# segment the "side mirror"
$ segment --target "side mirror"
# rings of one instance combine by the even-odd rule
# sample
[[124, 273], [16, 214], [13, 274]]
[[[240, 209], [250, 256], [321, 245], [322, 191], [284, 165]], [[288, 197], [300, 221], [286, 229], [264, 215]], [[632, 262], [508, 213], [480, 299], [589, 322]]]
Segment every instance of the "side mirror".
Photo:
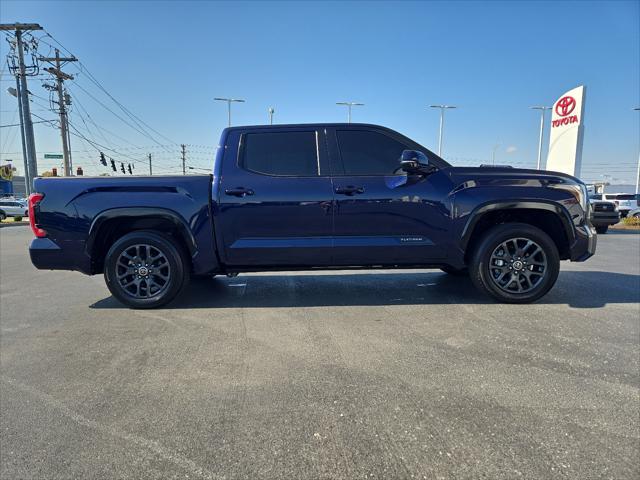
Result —
[[400, 162], [400, 168], [407, 173], [425, 173], [425, 171], [429, 169], [429, 161], [427, 156], [423, 152], [414, 150], [404, 150], [401, 155]]

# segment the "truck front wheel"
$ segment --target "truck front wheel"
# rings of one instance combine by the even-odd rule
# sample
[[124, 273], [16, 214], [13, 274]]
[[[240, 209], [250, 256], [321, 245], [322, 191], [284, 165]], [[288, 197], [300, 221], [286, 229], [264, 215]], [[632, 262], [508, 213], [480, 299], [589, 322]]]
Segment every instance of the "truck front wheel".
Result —
[[166, 304], [175, 298], [186, 285], [189, 278], [188, 260], [180, 247], [169, 236], [153, 231], [135, 231], [120, 238], [110, 248], [105, 259], [104, 275], [106, 284], [114, 297], [127, 306], [138, 309], [155, 308]]
[[554, 242], [545, 232], [531, 225], [519, 223], [497, 225], [486, 232], [473, 253], [469, 267], [471, 280], [478, 289], [504, 303], [530, 303], [544, 296], [555, 285], [559, 272], [559, 257], [558, 250]]

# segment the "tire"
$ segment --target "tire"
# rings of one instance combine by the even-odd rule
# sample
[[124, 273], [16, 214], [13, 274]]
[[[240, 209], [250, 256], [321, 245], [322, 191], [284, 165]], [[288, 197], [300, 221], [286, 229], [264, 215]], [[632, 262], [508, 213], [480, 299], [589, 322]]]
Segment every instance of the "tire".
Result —
[[29, 216], [29, 213], [27, 209], [24, 213], [25, 214], [22, 216], [27, 217]]
[[188, 257], [180, 246], [170, 236], [154, 231], [135, 231], [120, 238], [110, 248], [105, 259], [104, 275], [106, 284], [113, 296], [128, 307], [136, 309], [147, 309], [160, 307], [172, 301], [187, 285], [190, 277]]
[[3, 220], [5, 220], [7, 217], [4, 211], [0, 211], [0, 221]]
[[595, 227], [597, 234], [606, 234], [608, 230], [608, 225], [603, 225], [605, 226], [597, 226]]
[[450, 275], [459, 277], [468, 276], [469, 272], [468, 268], [458, 269], [448, 266], [444, 266], [440, 268], [441, 271]]
[[531, 225], [522, 223], [512, 223], [495, 226], [487, 231], [473, 252], [469, 266], [471, 280], [479, 290], [504, 303], [530, 303], [544, 296], [555, 285], [559, 272], [559, 254], [555, 243], [545, 232]]

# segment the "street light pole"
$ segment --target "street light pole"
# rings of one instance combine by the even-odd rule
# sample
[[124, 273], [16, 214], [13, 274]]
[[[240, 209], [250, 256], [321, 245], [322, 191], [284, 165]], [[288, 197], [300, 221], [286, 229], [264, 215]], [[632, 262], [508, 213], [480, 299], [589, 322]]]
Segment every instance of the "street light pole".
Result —
[[223, 98], [216, 97], [214, 100], [227, 102], [228, 118], [228, 125], [230, 128], [231, 124], [231, 103], [234, 102], [243, 103], [246, 101], [243, 99]]
[[[635, 194], [637, 195], [640, 191], [640, 153], [639, 153], [637, 170], [636, 175], [636, 183]], [[637, 107], [633, 109], [636, 111], [640, 111], [640, 107]]]
[[268, 112], [269, 113], [270, 125], [273, 125], [273, 116], [275, 111], [273, 107], [269, 107]]
[[340, 105], [347, 106], [348, 108], [348, 123], [351, 123], [352, 109], [353, 106], [364, 106], [364, 103], [361, 103], [349, 101], [350, 102], [336, 102], [336, 105]]
[[436, 108], [440, 109], [440, 124], [439, 128], [438, 151], [438, 156], [442, 157], [442, 149], [443, 133], [444, 117], [444, 113], [445, 109], [454, 109], [458, 106], [446, 105], [430, 105], [429, 108]]
[[543, 139], [544, 131], [545, 115], [545, 111], [550, 109], [553, 107], [539, 106], [532, 106], [529, 108], [536, 110], [541, 110], [541, 117], [539, 137], [538, 153], [537, 160], [537, 169], [540, 170], [541, 164], [541, 159]]
[[495, 157], [497, 149], [501, 146], [501, 144], [497, 144], [493, 146], [492, 155], [492, 165], [495, 166]]

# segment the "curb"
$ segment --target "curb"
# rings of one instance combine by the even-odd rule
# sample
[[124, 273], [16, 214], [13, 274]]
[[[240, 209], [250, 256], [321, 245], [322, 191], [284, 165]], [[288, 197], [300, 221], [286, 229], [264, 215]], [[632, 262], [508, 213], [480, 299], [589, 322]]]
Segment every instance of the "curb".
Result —
[[3, 223], [5, 222], [0, 222], [0, 228], [18, 227], [21, 226], [29, 226], [29, 222], [28, 221], [26, 222], [11, 222]]

